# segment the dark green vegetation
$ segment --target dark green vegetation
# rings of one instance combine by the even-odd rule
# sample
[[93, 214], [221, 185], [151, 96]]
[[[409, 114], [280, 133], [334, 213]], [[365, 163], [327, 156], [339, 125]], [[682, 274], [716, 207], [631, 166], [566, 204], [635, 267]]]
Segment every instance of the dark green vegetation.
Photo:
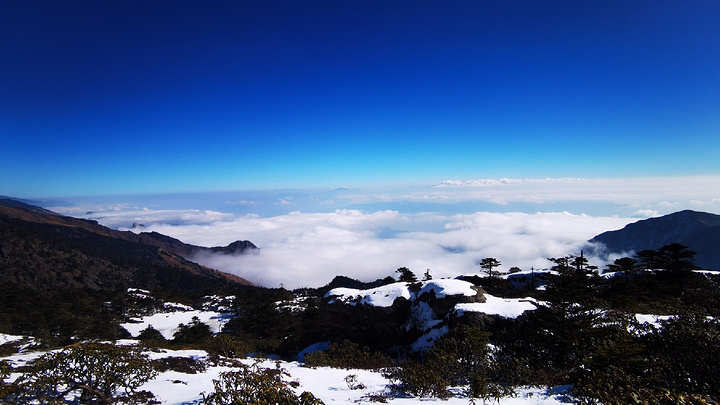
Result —
[[[633, 403], [717, 403], [720, 397], [720, 353], [717, 349], [720, 339], [719, 276], [694, 272], [693, 253], [683, 245], [669, 244], [657, 250], [641, 252], [640, 257], [617, 259], [607, 270], [619, 272], [612, 277], [602, 277], [591, 269], [582, 255], [551, 259], [555, 273], [549, 276], [545, 290], [532, 294], [544, 303], [536, 310], [526, 312], [515, 320], [505, 320], [483, 330], [491, 333], [489, 339], [496, 351], [488, 370], [477, 368], [492, 393], [498, 383], [504, 386], [572, 384], [575, 397], [586, 403], [622, 404]], [[638, 323], [634, 313], [646, 313], [674, 315], [657, 328]], [[653, 256], [653, 270], [644, 269], [642, 257]], [[463, 379], [472, 385], [476, 377], [469, 372]], [[499, 290], [506, 290], [508, 286], [496, 285]]]
[[[129, 308], [126, 295], [127, 287], [151, 289], [156, 297], [164, 300], [191, 304], [206, 294], [237, 292], [250, 287], [248, 281], [197, 264], [182, 257], [207, 249], [185, 244], [177, 240], [157, 234], [142, 234], [114, 231], [90, 221], [61, 216], [43, 209], [11, 200], [0, 200], [0, 331], [20, 335], [32, 335], [51, 345], [70, 343], [73, 336], [83, 339], [111, 339], [127, 337], [126, 332], [117, 326]], [[255, 247], [248, 242], [239, 242], [218, 250], [234, 253]]]
[[121, 403], [140, 404], [154, 403], [152, 394], [144, 391], [136, 392], [138, 388], [157, 374], [147, 356], [133, 348], [103, 344], [88, 344], [66, 348], [58, 352], [49, 353], [36, 360], [31, 368], [10, 385], [1, 381], [3, 393], [0, 397], [0, 402], [12, 404], [26, 404], [37, 400], [41, 403], [58, 404], [66, 403], [66, 396], [75, 395], [80, 403], [103, 404]]
[[242, 364], [237, 364], [238, 370], [236, 371], [222, 373], [217, 380], [213, 380], [215, 390], [207, 395], [203, 394], [203, 403], [210, 405], [232, 405], [237, 404], [260, 405], [320, 405], [324, 403], [314, 397], [312, 393], [304, 392], [297, 396], [291, 388], [291, 383], [284, 381], [285, 373], [281, 368], [271, 369], [258, 367], [257, 365], [249, 366]]
[[[42, 356], [21, 372], [21, 376], [11, 383], [5, 383], [11, 369], [6, 363], [0, 364], [0, 403], [16, 405], [31, 403], [54, 404], [160, 404], [151, 392], [137, 390], [160, 372], [169, 370], [189, 374], [205, 371], [206, 363], [195, 359], [180, 357], [169, 357], [154, 361], [134, 347], [90, 343], [74, 345]], [[212, 405], [250, 404], [259, 405], [319, 405], [323, 403], [307, 391], [297, 396], [292, 388], [297, 384], [284, 380], [287, 375], [279, 366], [275, 369], [263, 368], [256, 364], [249, 366], [239, 362], [231, 362], [236, 371], [220, 373], [219, 379], [213, 380], [214, 390], [208, 394], [204, 393], [202, 403]]]

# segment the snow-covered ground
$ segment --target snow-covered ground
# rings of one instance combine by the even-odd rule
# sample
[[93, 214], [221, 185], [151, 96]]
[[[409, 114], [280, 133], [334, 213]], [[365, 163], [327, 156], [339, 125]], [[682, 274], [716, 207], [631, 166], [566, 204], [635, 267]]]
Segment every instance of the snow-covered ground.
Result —
[[[372, 403], [369, 398], [373, 395], [385, 395], [390, 393], [387, 387], [389, 381], [378, 371], [327, 368], [308, 368], [297, 362], [287, 362], [271, 360], [262, 360], [259, 367], [274, 369], [278, 366], [290, 375], [284, 381], [293, 381], [299, 384], [294, 390], [299, 394], [306, 390], [323, 401], [326, 405], [337, 404], [356, 404], [360, 402]], [[153, 392], [161, 404], [174, 405], [200, 404], [202, 393], [210, 393], [213, 389], [213, 380], [218, 378], [220, 373], [235, 370], [235, 368], [226, 366], [208, 366], [203, 373], [190, 374], [174, 371], [164, 371], [138, 389]], [[517, 396], [504, 398], [498, 404], [503, 405], [554, 405], [563, 403], [565, 388], [554, 390], [526, 387], [517, 389]], [[468, 405], [469, 399], [461, 394], [463, 387], [457, 387], [458, 396], [445, 400], [430, 398], [401, 398], [387, 397], [389, 404], [406, 405], [434, 403], [452, 405]], [[207, 359], [207, 352], [200, 350], [163, 350], [159, 352], [148, 352], [149, 358], [156, 359], [167, 357], [186, 357], [202, 360]], [[4, 357], [16, 366], [24, 365], [43, 354], [39, 352], [31, 352]], [[355, 375], [356, 384], [361, 384], [365, 388], [355, 389], [346, 382], [346, 376]], [[247, 365], [254, 364], [257, 360], [250, 358], [242, 360]]]
[[1, 345], [21, 340], [24, 338], [21, 336], [16, 335], [4, 334], [0, 333], [0, 345]]
[[482, 303], [460, 303], [455, 306], [455, 312], [459, 315], [465, 312], [481, 312], [490, 315], [496, 315], [507, 318], [516, 318], [526, 311], [537, 309], [537, 301], [532, 298], [517, 299], [515, 298], [499, 298], [488, 294], [484, 294], [486, 301]]
[[229, 314], [212, 311], [187, 310], [185, 311], [162, 312], [147, 316], [135, 318], [133, 322], [120, 324], [134, 337], [137, 337], [141, 331], [150, 326], [157, 330], [168, 340], [173, 339], [173, 334], [177, 331], [178, 327], [181, 323], [187, 325], [192, 322], [193, 317], [197, 317], [199, 321], [209, 325], [212, 332], [217, 333], [221, 331], [225, 323], [231, 318]]

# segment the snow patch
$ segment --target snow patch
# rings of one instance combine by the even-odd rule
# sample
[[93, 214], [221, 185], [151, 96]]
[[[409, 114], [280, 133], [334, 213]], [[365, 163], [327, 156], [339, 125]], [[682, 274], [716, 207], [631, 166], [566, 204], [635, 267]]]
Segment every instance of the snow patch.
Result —
[[22, 340], [24, 337], [22, 336], [6, 334], [0, 333], [0, 345], [2, 345]]
[[458, 316], [462, 316], [466, 312], [478, 312], [490, 315], [496, 315], [507, 318], [516, 318], [526, 311], [537, 309], [537, 302], [532, 298], [524, 298], [520, 299], [514, 298], [501, 298], [493, 296], [489, 294], [484, 294], [487, 302], [481, 303], [460, 303], [456, 305], [454, 310]]
[[165, 339], [172, 339], [180, 324], [187, 324], [191, 323], [193, 317], [197, 317], [202, 322], [208, 325], [213, 333], [219, 333], [230, 318], [227, 314], [211, 311], [192, 310], [192, 311], [160, 313], [133, 319], [133, 322], [125, 323], [120, 325], [128, 331], [133, 337], [137, 337], [141, 331], [151, 326], [159, 331]]
[[329, 303], [331, 304], [337, 301], [352, 305], [354, 305], [358, 302], [379, 307], [390, 307], [396, 299], [401, 297], [412, 301], [423, 294], [431, 291], [435, 292], [437, 298], [442, 298], [453, 295], [476, 296], [477, 292], [472, 283], [461, 280], [453, 279], [440, 279], [423, 282], [417, 295], [410, 290], [408, 283], [402, 282], [395, 283], [366, 290], [362, 290], [342, 287], [333, 289], [326, 294], [324, 298], [332, 298]]
[[413, 296], [408, 287], [407, 283], [395, 283], [367, 290], [361, 290], [349, 288], [336, 288], [328, 292], [325, 296], [327, 298], [334, 297], [329, 303], [331, 304], [338, 301], [353, 305], [357, 302], [378, 307], [390, 307], [396, 299], [401, 297], [410, 300]]
[[424, 283], [423, 287], [419, 291], [418, 296], [434, 291], [437, 298], [443, 298], [447, 296], [456, 295], [470, 296], [471, 297], [477, 295], [478, 292], [472, 283], [456, 279], [440, 279], [438, 280], [431, 280]]

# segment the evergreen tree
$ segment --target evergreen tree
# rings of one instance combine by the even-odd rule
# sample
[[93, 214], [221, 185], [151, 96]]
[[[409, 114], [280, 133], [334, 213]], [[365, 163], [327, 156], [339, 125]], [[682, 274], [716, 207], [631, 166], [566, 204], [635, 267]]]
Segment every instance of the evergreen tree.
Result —
[[689, 247], [678, 243], [671, 243], [664, 246], [657, 250], [657, 258], [659, 267], [669, 271], [678, 272], [691, 271], [697, 269], [693, 260], [696, 252], [689, 250]]
[[537, 310], [527, 312], [519, 318], [516, 326], [511, 333], [513, 341], [504, 343], [507, 358], [525, 358], [538, 369], [544, 369], [544, 374], [554, 383], [567, 383], [562, 378], [571, 370], [581, 365], [587, 356], [592, 343], [591, 337], [596, 333], [595, 327], [599, 313], [595, 310], [603, 304], [596, 296], [597, 287], [601, 281], [598, 276], [589, 271], [583, 257], [568, 256], [548, 259], [556, 265], [551, 268], [556, 273], [549, 276], [547, 286], [541, 297], [542, 301]]
[[418, 281], [416, 276], [409, 268], [405, 267], [401, 267], [396, 270], [396, 272], [400, 274], [398, 281], [403, 282], [414, 282]]
[[655, 250], [651, 250], [643, 250], [637, 253], [636, 252], [636, 256], [640, 262], [641, 266], [646, 270], [652, 270], [656, 268], [658, 252]]
[[213, 337], [213, 333], [208, 325], [200, 321], [198, 317], [193, 317], [191, 321], [188, 325], [182, 324], [178, 325], [178, 330], [173, 334], [173, 342], [186, 344], [191, 343], [200, 343], [210, 339]]
[[480, 261], [479, 265], [488, 276], [491, 280], [492, 278], [497, 276], [497, 273], [493, 273], [493, 268], [500, 266], [502, 263], [495, 258], [485, 258]]
[[607, 270], [613, 272], [621, 272], [624, 274], [625, 284], [627, 284], [629, 279], [630, 274], [635, 273], [638, 269], [637, 264], [637, 260], [629, 257], [623, 257], [614, 261], [614, 263], [607, 266]]

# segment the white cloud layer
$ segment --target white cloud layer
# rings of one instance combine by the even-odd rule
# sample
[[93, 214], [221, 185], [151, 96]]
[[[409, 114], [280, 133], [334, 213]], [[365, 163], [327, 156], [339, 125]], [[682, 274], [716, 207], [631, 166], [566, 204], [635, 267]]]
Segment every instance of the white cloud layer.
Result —
[[[448, 277], [478, 272], [477, 261], [485, 257], [500, 259], [504, 271], [514, 265], [524, 269], [549, 267], [547, 258], [575, 254], [587, 240], [604, 231], [618, 229], [638, 219], [661, 215], [684, 209], [695, 209], [711, 212], [720, 210], [720, 176], [696, 176], [634, 179], [516, 179], [449, 181], [433, 186], [408, 187], [395, 190], [356, 190], [255, 192], [194, 196], [138, 196], [123, 204], [108, 203], [88, 205], [87, 201], [73, 206], [49, 208], [64, 214], [95, 219], [111, 228], [155, 231], [175, 237], [185, 242], [205, 246], [224, 246], [236, 240], [250, 240], [261, 248], [257, 254], [236, 257], [218, 256], [198, 258], [204, 264], [236, 274], [258, 284], [273, 287], [317, 287], [327, 283], [336, 275], [344, 275], [368, 281], [395, 274], [396, 268], [406, 266], [420, 276], [428, 268], [435, 277]], [[188, 207], [212, 207], [212, 209], [188, 209]], [[141, 208], [149, 206], [174, 209]]]
[[[505, 271], [514, 265], [524, 269], [548, 267], [547, 258], [579, 253], [584, 242], [602, 232], [622, 227], [635, 219], [611, 217], [595, 217], [566, 213], [495, 213], [481, 212], [467, 215], [405, 214], [394, 211], [367, 213], [355, 210], [341, 210], [330, 213], [296, 213], [266, 218], [251, 216], [238, 217], [207, 211], [190, 212], [178, 211], [127, 210], [125, 218], [145, 224], [141, 231], [156, 231], [190, 243], [205, 246], [226, 245], [238, 239], [250, 240], [261, 248], [256, 254], [236, 256], [203, 256], [195, 259], [203, 264], [238, 275], [258, 284], [270, 287], [284, 286], [288, 288], [323, 286], [338, 274], [368, 281], [394, 274], [397, 268], [406, 266], [420, 276], [428, 268], [435, 277], [448, 277], [479, 272], [477, 261], [485, 257], [494, 257], [500, 260]], [[100, 219], [106, 225], [123, 222], [122, 210]]]

